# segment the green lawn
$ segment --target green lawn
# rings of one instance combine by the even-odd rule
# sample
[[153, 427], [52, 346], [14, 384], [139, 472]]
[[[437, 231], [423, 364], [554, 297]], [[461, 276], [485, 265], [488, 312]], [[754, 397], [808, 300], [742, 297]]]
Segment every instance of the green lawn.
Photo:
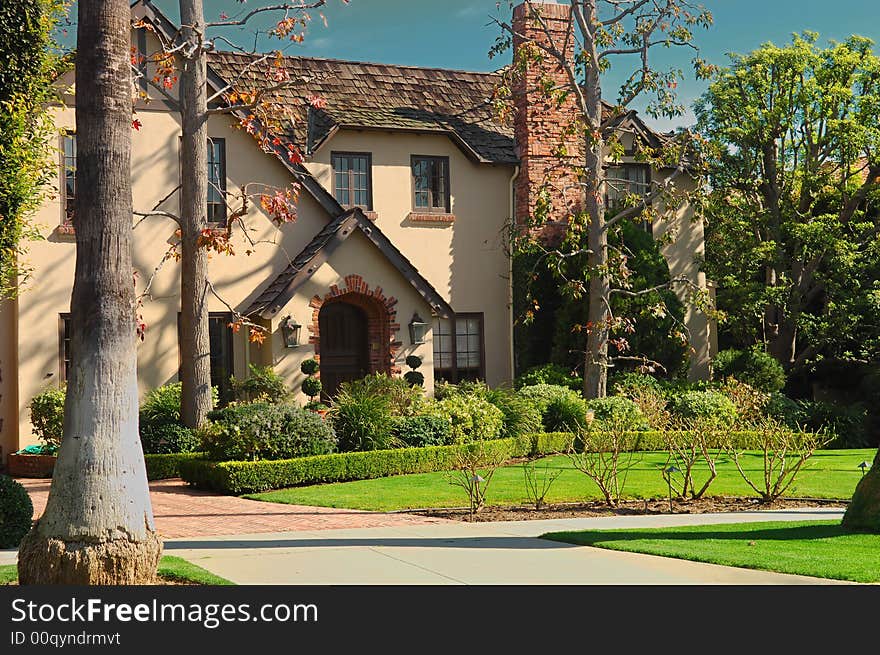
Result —
[[663, 556], [738, 567], [867, 583], [880, 581], [880, 535], [847, 532], [835, 521], [808, 521], [804, 522], [771, 522], [693, 526], [668, 528], [547, 533], [543, 538], [574, 544]]
[[[232, 585], [235, 584], [179, 557], [173, 556], [163, 556], [159, 562], [158, 572], [161, 577], [177, 581], [206, 585]], [[17, 581], [18, 577], [16, 565], [1, 565], [0, 570], [0, 585], [6, 585]]]
[[[459, 506], [467, 505], [466, 497], [460, 488], [450, 485], [444, 473], [426, 473], [367, 480], [292, 488], [244, 496], [253, 499], [293, 504], [385, 511], [400, 509]], [[872, 461], [876, 450], [820, 450], [807, 464], [788, 492], [788, 496], [849, 499], [862, 474], [857, 466], [863, 460]], [[600, 491], [591, 480], [574, 468], [565, 455], [547, 457], [537, 465], [547, 464], [562, 471], [547, 497], [547, 502], [565, 502], [601, 499]], [[642, 453], [641, 458], [628, 475], [624, 493], [631, 498], [654, 498], [667, 496], [667, 487], [660, 474], [667, 458], [665, 453]], [[492, 505], [510, 505], [524, 503], [526, 498], [522, 465], [516, 464], [497, 470], [489, 488], [487, 502]], [[723, 456], [718, 462], [719, 475], [710, 488], [709, 495], [749, 496], [755, 494], [742, 479], [730, 459]], [[762, 460], [758, 454], [745, 457], [745, 468], [754, 473], [754, 480], [762, 476]], [[699, 483], [704, 472], [695, 475]]]

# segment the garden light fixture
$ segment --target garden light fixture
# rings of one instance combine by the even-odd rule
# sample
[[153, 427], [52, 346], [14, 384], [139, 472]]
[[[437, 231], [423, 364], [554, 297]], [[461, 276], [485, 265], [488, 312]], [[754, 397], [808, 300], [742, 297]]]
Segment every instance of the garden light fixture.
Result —
[[428, 324], [416, 313], [414, 313], [409, 325], [410, 338], [413, 345], [418, 345], [426, 343], [425, 337], [427, 332]]
[[673, 465], [664, 469], [663, 472], [668, 485], [668, 491], [669, 505], [670, 513], [673, 513], [672, 491], [671, 480], [672, 474], [679, 472], [681, 470]]
[[293, 348], [298, 347], [301, 328], [301, 325], [297, 323], [293, 317], [289, 315], [287, 317], [283, 318], [280, 325], [284, 342], [285, 348]]
[[870, 465], [867, 461], [863, 461], [857, 466], [861, 469], [863, 477], [866, 473], [866, 472]]

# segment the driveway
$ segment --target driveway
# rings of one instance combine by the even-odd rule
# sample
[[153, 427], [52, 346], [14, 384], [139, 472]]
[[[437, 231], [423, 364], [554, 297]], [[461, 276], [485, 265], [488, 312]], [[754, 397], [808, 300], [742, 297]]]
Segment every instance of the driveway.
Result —
[[467, 524], [454, 522], [349, 530], [337, 530], [169, 540], [164, 546], [168, 554], [178, 555], [239, 584], [331, 585], [336, 584], [581, 584], [730, 584], [747, 585], [800, 584], [836, 584], [835, 581], [743, 569], [558, 543], [535, 538], [549, 531], [683, 525], [776, 520], [821, 520], [841, 517], [840, 510], [813, 509], [769, 512], [595, 518]]

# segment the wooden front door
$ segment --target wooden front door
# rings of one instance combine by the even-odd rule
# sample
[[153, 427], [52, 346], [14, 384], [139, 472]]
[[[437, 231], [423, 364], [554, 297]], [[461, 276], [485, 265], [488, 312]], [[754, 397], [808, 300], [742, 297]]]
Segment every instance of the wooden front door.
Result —
[[344, 302], [327, 303], [322, 307], [319, 317], [320, 343], [320, 377], [323, 384], [322, 396], [325, 400], [335, 395], [341, 383], [362, 378], [369, 373], [368, 335], [367, 318], [362, 309]]

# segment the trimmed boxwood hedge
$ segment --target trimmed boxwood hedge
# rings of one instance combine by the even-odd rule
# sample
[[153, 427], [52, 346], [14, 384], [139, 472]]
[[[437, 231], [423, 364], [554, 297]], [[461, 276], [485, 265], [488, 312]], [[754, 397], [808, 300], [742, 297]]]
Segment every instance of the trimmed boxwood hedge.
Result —
[[[294, 486], [375, 478], [406, 474], [447, 470], [455, 466], [458, 453], [463, 449], [472, 448], [473, 444], [341, 453], [275, 461], [215, 462], [199, 458], [183, 456], [179, 459], [180, 476], [187, 482], [197, 487], [235, 495], [260, 492]], [[485, 442], [509, 459], [566, 452], [574, 439], [572, 433], [540, 433], [518, 438], [499, 439]], [[632, 448], [642, 451], [660, 451], [666, 448], [664, 433], [657, 431], [631, 432]], [[759, 436], [752, 432], [734, 432], [731, 437], [736, 448], [750, 449], [758, 448]]]
[[181, 477], [180, 466], [181, 462], [192, 460], [203, 457], [202, 453], [176, 453], [172, 454], [146, 454], [145, 459], [147, 475], [148, 480], [160, 480]]

